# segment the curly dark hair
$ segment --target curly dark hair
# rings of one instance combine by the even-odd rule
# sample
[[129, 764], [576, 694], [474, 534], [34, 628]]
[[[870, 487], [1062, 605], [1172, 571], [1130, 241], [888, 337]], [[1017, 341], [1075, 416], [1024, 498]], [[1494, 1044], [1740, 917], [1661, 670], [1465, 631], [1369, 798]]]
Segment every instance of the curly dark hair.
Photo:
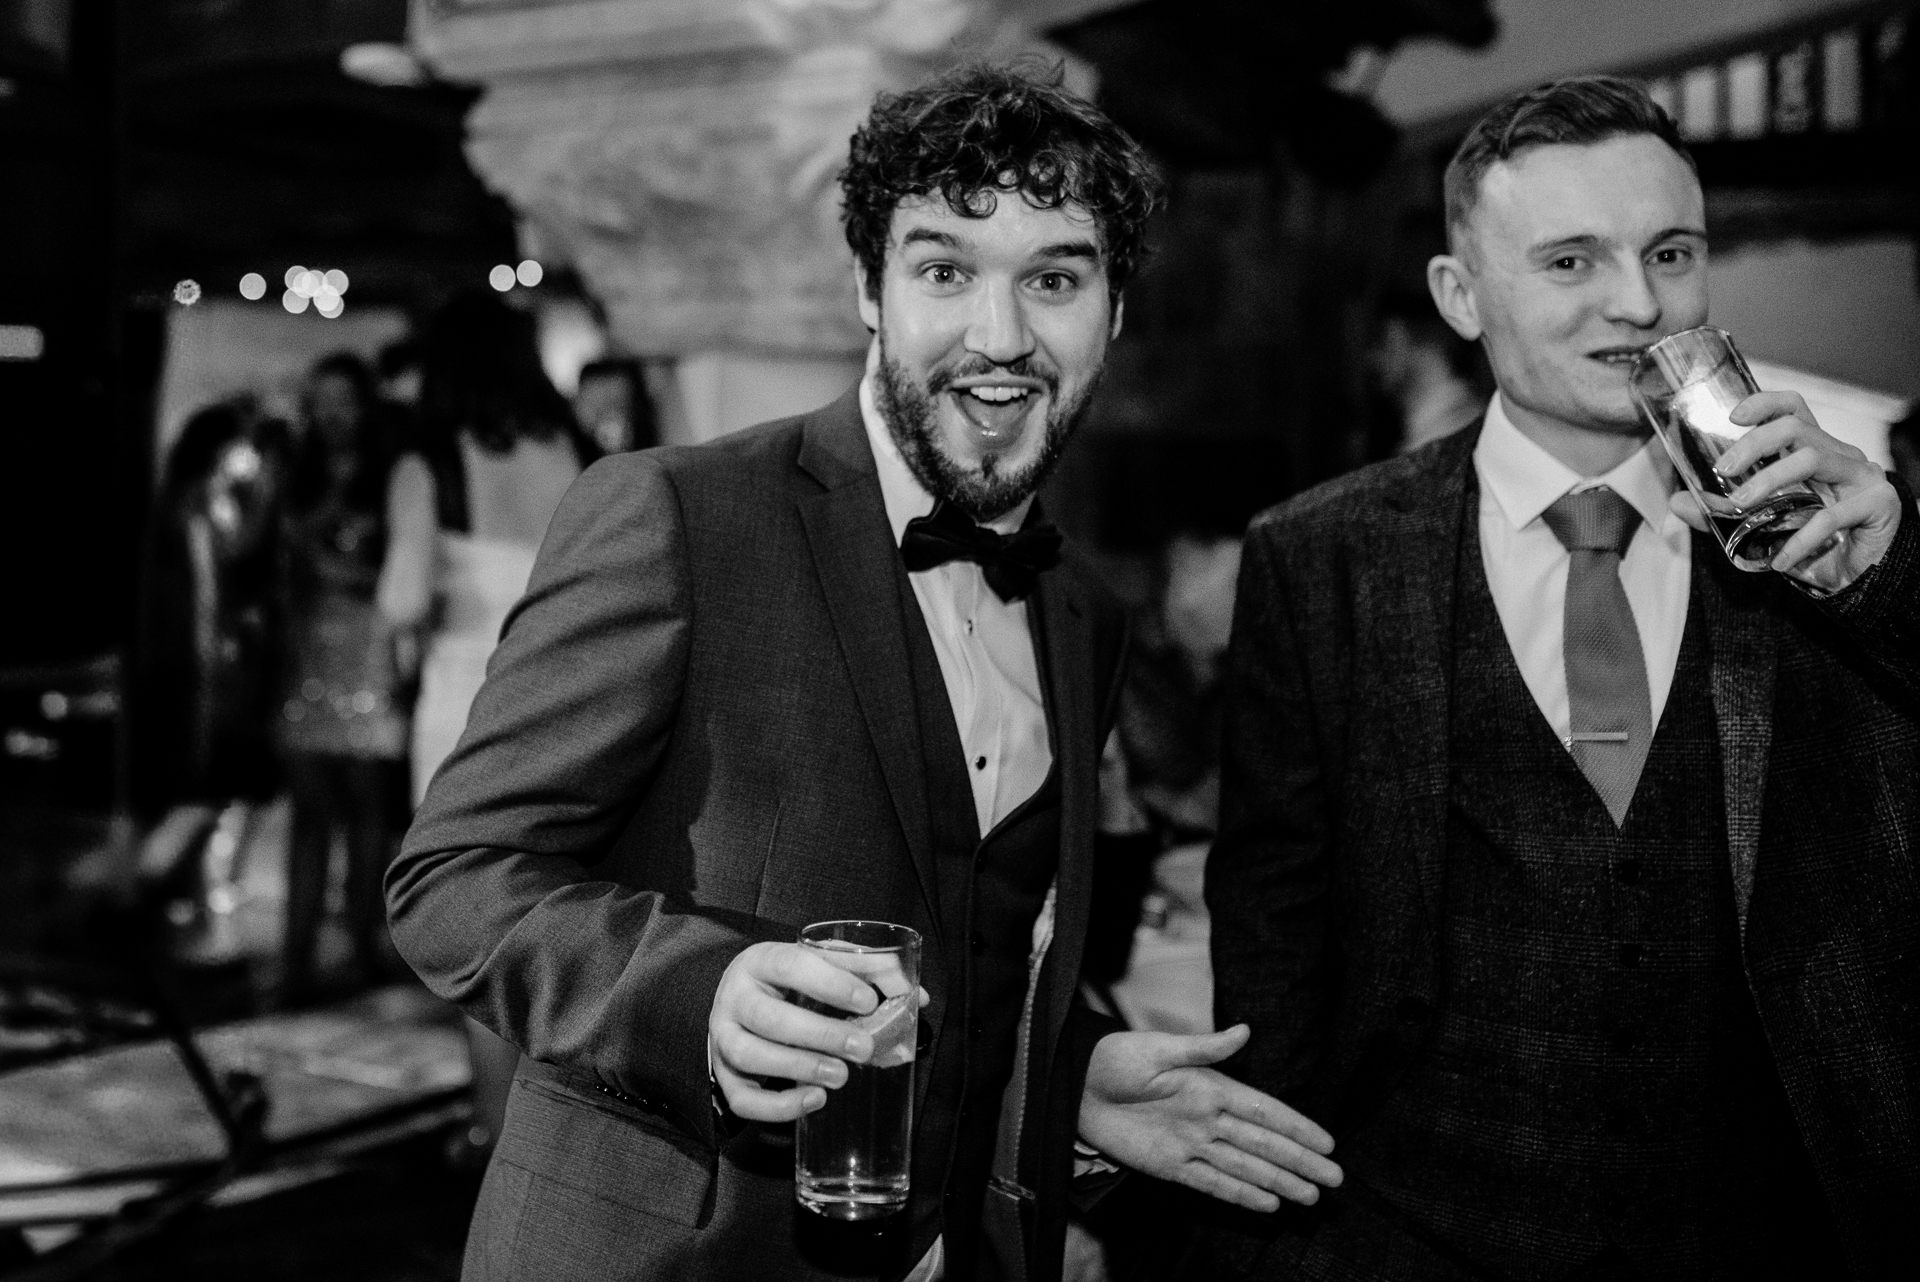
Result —
[[841, 175], [845, 237], [864, 271], [870, 296], [878, 297], [893, 212], [903, 199], [938, 193], [957, 215], [980, 218], [990, 217], [998, 193], [1018, 191], [1037, 208], [1052, 209], [1071, 203], [1088, 210], [1098, 226], [1111, 295], [1116, 296], [1146, 258], [1145, 225], [1164, 200], [1164, 183], [1143, 149], [1093, 105], [1062, 88], [1062, 69], [970, 64], [902, 93], [880, 93], [867, 120], [852, 136], [849, 163]]

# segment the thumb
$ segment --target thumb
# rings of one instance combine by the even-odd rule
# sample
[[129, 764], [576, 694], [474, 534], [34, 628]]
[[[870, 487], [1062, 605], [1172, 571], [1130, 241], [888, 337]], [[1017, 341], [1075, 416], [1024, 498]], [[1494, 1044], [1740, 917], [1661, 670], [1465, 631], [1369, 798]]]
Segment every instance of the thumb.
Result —
[[1170, 1035], [1163, 1056], [1166, 1068], [1207, 1066], [1223, 1060], [1235, 1053], [1245, 1045], [1250, 1035], [1250, 1028], [1243, 1023], [1225, 1030], [1209, 1034], [1181, 1035]]
[[1703, 533], [1710, 533], [1705, 516], [1698, 502], [1689, 490], [1682, 486], [1674, 491], [1669, 500], [1670, 510], [1684, 521], [1690, 528]]

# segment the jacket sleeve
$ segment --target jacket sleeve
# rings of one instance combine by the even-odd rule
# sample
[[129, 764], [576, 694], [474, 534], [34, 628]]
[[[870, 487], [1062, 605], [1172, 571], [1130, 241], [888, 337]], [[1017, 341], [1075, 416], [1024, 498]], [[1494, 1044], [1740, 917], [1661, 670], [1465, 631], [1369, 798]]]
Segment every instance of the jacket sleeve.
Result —
[[1235, 1068], [1247, 1082], [1311, 1113], [1314, 1102], [1305, 1097], [1320, 1051], [1319, 1034], [1331, 984], [1327, 911], [1333, 834], [1327, 781], [1309, 693], [1297, 601], [1291, 598], [1278, 551], [1278, 528], [1263, 522], [1249, 532], [1240, 579], [1226, 676], [1220, 831], [1208, 860], [1204, 891], [1211, 919], [1216, 1028], [1248, 1023], [1252, 1035]]
[[702, 1141], [714, 1141], [705, 1054], [706, 1018], [720, 977], [734, 956], [756, 940], [744, 930], [664, 894], [594, 877], [594, 869], [623, 830], [666, 751], [686, 670], [691, 604], [681, 512], [671, 479], [647, 455], [624, 455], [591, 467], [571, 488], [551, 522], [525, 597], [510, 616], [460, 743], [433, 781], [386, 882], [394, 942], [428, 987], [534, 1058], [584, 1073], [675, 1118]]
[[1884, 557], [1857, 580], [1817, 606], [1829, 616], [1896, 687], [1904, 693], [1912, 705], [1920, 707], [1920, 515], [1913, 492], [1904, 478], [1889, 474], [1900, 496], [1901, 520], [1893, 542]]

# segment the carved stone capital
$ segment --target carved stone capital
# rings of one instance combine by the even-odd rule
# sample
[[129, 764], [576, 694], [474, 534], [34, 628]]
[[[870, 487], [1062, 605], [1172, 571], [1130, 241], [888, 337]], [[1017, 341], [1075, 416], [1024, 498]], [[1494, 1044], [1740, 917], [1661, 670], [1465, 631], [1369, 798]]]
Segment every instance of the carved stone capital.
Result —
[[[648, 356], [723, 350], [838, 357], [863, 351], [868, 338], [855, 313], [850, 255], [840, 230], [837, 180], [849, 138], [879, 91], [908, 87], [960, 57], [1003, 57], [1030, 50], [1065, 56], [1030, 35], [1021, 18], [1029, 7], [1059, 9], [1063, 0], [453, 0], [414, 0], [410, 39], [417, 53], [446, 78], [483, 82], [488, 89], [468, 119], [468, 154], [480, 176], [515, 206], [542, 258], [570, 263], [605, 307], [620, 347]], [[1069, 76], [1090, 90], [1090, 75], [1074, 64]]]

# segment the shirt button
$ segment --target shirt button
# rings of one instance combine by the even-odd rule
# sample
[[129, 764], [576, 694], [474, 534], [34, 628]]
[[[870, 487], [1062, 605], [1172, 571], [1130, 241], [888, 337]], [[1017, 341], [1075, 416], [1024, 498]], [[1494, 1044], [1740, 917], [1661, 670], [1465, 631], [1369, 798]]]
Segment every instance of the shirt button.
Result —
[[1624, 858], [1615, 865], [1615, 879], [1622, 884], [1630, 886], [1638, 884], [1641, 878], [1641, 865], [1639, 860], [1632, 858]]
[[977, 770], [984, 770], [987, 763], [987, 758], [983, 755], [976, 758], [974, 765]]
[[1643, 950], [1642, 945], [1636, 942], [1627, 942], [1620, 945], [1617, 952], [1617, 960], [1622, 967], [1633, 968], [1639, 965], [1643, 957]]
[[973, 619], [970, 618], [965, 621], [964, 627], [967, 634], [972, 635], [975, 629], [975, 624]]

